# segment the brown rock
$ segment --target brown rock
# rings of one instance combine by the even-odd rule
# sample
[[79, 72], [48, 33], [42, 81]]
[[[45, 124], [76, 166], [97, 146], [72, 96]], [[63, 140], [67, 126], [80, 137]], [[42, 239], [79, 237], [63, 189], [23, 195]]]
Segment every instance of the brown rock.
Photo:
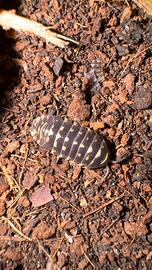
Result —
[[129, 134], [125, 133], [122, 137], [121, 139], [121, 143], [124, 147], [126, 145], [129, 139]]
[[64, 77], [60, 76], [56, 79], [55, 84], [55, 88], [57, 88], [61, 87], [63, 78]]
[[87, 104], [86, 103], [85, 98], [83, 94], [79, 92], [77, 92], [74, 97], [73, 100], [70, 105], [68, 111], [68, 113], [67, 113], [70, 118], [75, 121], [84, 121], [88, 119], [90, 115], [90, 106]]
[[128, 19], [130, 19], [132, 12], [132, 10], [130, 6], [126, 6], [122, 12], [120, 23], [121, 21], [121, 23]]
[[144, 192], [146, 192], [150, 193], [152, 189], [151, 190], [151, 185], [148, 183], [143, 183], [142, 187]]
[[128, 99], [127, 96], [127, 92], [126, 91], [122, 91], [117, 97], [119, 102], [122, 104], [126, 103]]
[[44, 182], [45, 186], [50, 187], [48, 186], [54, 184], [54, 183], [56, 180], [54, 176], [50, 173], [48, 173], [50, 172], [46, 173], [44, 177], [45, 177], [44, 180]]
[[83, 241], [82, 237], [77, 237], [79, 238], [74, 238], [74, 242], [70, 245], [70, 251], [76, 253], [78, 257], [79, 256], [82, 256], [83, 254], [81, 247]]
[[9, 187], [10, 186], [6, 183], [2, 181], [1, 183], [0, 181], [0, 195], [6, 191]]
[[152, 261], [152, 251], [150, 251], [147, 256], [146, 259], [148, 261]]
[[45, 76], [47, 77], [49, 81], [52, 81], [53, 79], [53, 73], [47, 65], [42, 61], [42, 62], [41, 66], [43, 71], [44, 71]]
[[25, 173], [24, 178], [22, 184], [25, 189], [30, 190], [33, 185], [35, 184], [38, 179], [38, 176], [34, 174], [36, 173], [33, 171], [34, 172], [29, 172], [29, 171]]
[[18, 202], [18, 205], [22, 205], [24, 207], [28, 207], [30, 204], [30, 202], [26, 196], [22, 196], [22, 198], [21, 196]]
[[73, 169], [73, 170], [72, 174], [73, 172], [72, 177], [73, 182], [74, 181], [79, 178], [80, 173], [81, 171], [81, 167], [79, 166], [75, 166]]
[[15, 140], [17, 141], [13, 141], [9, 143], [8, 143], [5, 149], [5, 152], [7, 153], [11, 152], [10, 153], [14, 152], [18, 147], [19, 149], [20, 144], [19, 141]]
[[133, 74], [129, 73], [130, 74], [127, 74], [123, 80], [123, 82], [125, 85], [125, 89], [128, 91], [129, 95], [133, 95], [132, 94], [134, 90], [134, 82], [135, 78]]
[[78, 269], [84, 270], [82, 269], [88, 269], [86, 268], [88, 264], [88, 260], [85, 258], [81, 260], [78, 265]]
[[59, 256], [58, 257], [58, 265], [59, 269], [66, 269], [62, 267], [66, 264], [66, 254], [63, 252], [65, 251], [61, 252]]
[[144, 224], [140, 223], [138, 223], [126, 221], [124, 224], [124, 229], [126, 233], [127, 234], [131, 236], [141, 236], [147, 234], [148, 231], [147, 230], [146, 226]]
[[152, 244], [152, 232], [149, 236], [148, 234], [148, 238], [147, 236], [149, 242], [151, 242]]
[[113, 128], [109, 128], [108, 131], [108, 133], [109, 137], [113, 139], [113, 138], [115, 134], [115, 130]]
[[90, 122], [90, 126], [89, 124], [90, 128], [93, 128], [95, 131], [99, 129], [103, 129], [105, 125], [102, 121], [98, 122]]
[[2, 201], [0, 197], [0, 216], [3, 216], [5, 212], [5, 202], [3, 200]]
[[136, 107], [136, 108], [140, 110], [144, 109], [148, 109], [152, 104], [152, 92], [149, 90], [151, 89], [140, 87], [136, 93], [135, 98], [134, 96]]
[[20, 250], [18, 249], [12, 249], [12, 247], [8, 247], [6, 251], [4, 256], [6, 257], [4, 258], [11, 259], [13, 261], [20, 261], [22, 258], [22, 254]]
[[152, 209], [150, 209], [144, 216], [142, 220], [142, 223], [145, 224], [149, 223], [152, 219]]
[[8, 229], [8, 224], [4, 223], [0, 223], [0, 235], [5, 235]]
[[152, 208], [152, 196], [151, 196], [148, 202], [148, 206], [151, 210]]
[[32, 217], [31, 219], [27, 219], [24, 223], [23, 233], [27, 236], [29, 236], [33, 228], [37, 222], [37, 219], [35, 219]]
[[53, 70], [55, 74], [55, 75], [59, 76], [60, 74], [60, 72], [63, 66], [64, 61], [63, 60], [61, 57], [57, 57], [54, 63]]
[[49, 104], [51, 101], [51, 96], [47, 95], [43, 96], [42, 96], [39, 101], [41, 103], [39, 104], [45, 105]]
[[51, 226], [48, 224], [44, 222], [42, 222], [38, 224], [33, 230], [33, 234], [36, 235], [37, 238], [40, 239], [46, 239], [52, 236], [55, 232], [55, 228], [52, 227], [54, 226]]
[[99, 255], [100, 268], [101, 267], [102, 267], [105, 261], [106, 257], [106, 252], [102, 253]]

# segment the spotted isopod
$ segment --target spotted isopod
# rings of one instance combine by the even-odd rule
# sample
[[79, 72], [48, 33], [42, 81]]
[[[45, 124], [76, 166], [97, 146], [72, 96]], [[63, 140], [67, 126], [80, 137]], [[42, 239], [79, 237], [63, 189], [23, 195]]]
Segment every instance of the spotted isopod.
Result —
[[71, 120], [65, 119], [63, 120], [61, 116], [54, 116], [49, 114], [49, 115], [39, 117], [34, 120], [30, 129], [30, 132], [36, 142], [43, 148], [47, 150], [52, 152], [56, 152], [58, 158], [70, 159], [82, 166], [85, 166], [91, 169], [99, 168], [104, 166], [108, 163], [109, 159], [109, 153], [107, 145], [104, 139], [99, 135], [95, 133], [88, 128], [80, 125], [76, 122], [72, 122]]
[[91, 64], [91, 67], [90, 67], [88, 72], [86, 74], [85, 72], [85, 77], [88, 78], [88, 79], [90, 83], [90, 90], [92, 93], [97, 91], [98, 92], [100, 90], [101, 86], [100, 84], [104, 81], [104, 75], [103, 64], [102, 64], [100, 59], [98, 58], [96, 59], [94, 59]]

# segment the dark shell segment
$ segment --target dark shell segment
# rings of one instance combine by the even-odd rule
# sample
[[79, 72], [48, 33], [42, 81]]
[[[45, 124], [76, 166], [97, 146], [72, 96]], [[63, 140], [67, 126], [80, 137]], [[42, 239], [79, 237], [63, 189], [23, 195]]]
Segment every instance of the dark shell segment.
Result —
[[56, 152], [58, 157], [63, 157], [67, 159], [71, 159], [82, 166], [86, 166], [91, 169], [95, 168], [99, 168], [106, 165], [109, 160], [109, 153], [107, 145], [104, 139], [99, 135], [95, 133], [89, 129], [67, 119], [64, 120], [59, 116], [46, 115], [48, 116], [43, 116], [39, 117], [34, 120], [30, 129], [30, 133], [38, 144], [45, 149], [49, 151]]

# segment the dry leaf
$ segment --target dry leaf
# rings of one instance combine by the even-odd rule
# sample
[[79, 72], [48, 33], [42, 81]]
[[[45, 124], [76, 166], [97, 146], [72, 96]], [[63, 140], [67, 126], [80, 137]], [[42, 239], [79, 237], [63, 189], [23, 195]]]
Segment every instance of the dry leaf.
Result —
[[30, 198], [31, 203], [32, 201], [32, 206], [37, 207], [41, 206], [53, 200], [54, 199], [50, 192], [50, 189], [48, 188], [44, 185], [42, 186], [34, 192], [33, 193], [31, 197]]

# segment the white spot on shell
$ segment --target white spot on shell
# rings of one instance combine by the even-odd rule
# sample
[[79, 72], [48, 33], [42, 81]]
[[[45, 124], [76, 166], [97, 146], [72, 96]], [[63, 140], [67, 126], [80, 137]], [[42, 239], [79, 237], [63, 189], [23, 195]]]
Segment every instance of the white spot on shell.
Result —
[[80, 148], [84, 148], [85, 147], [84, 144], [80, 144]]
[[93, 150], [92, 145], [88, 148], [87, 153], [91, 153]]
[[64, 130], [64, 126], [61, 126], [60, 131], [63, 131]]
[[95, 157], [96, 160], [99, 156], [100, 158], [101, 152], [101, 148], [100, 148], [97, 153]]
[[68, 142], [69, 140], [69, 138], [67, 136], [65, 139], [65, 142]]
[[58, 132], [55, 139], [54, 143], [54, 147], [58, 146], [57, 145], [58, 138], [59, 140], [61, 137], [60, 133]]
[[54, 135], [53, 130], [52, 131], [53, 125], [52, 127], [49, 131], [48, 129], [48, 136], [50, 136]]

